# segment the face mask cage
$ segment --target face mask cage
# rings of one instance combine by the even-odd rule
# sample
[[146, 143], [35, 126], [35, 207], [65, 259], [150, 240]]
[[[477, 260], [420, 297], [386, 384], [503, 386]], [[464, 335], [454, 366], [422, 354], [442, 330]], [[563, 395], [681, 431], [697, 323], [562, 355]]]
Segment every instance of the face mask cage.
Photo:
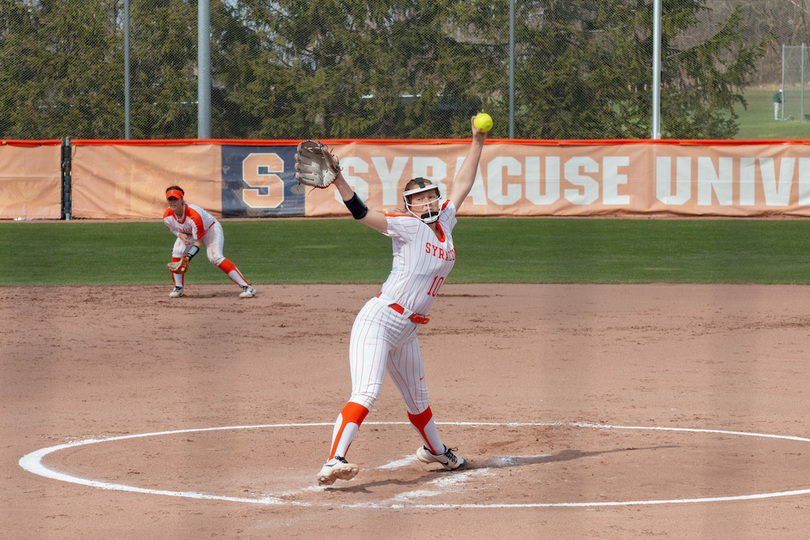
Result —
[[[424, 182], [420, 182], [420, 187], [405, 191], [403, 195], [407, 211], [416, 217], [427, 223], [433, 223], [438, 219], [440, 212], [440, 208], [432, 211], [429, 205], [435, 201], [441, 201], [441, 195], [438, 186], [434, 185], [425, 185]], [[431, 190], [435, 190], [435, 198], [429, 200], [418, 204], [412, 204], [409, 200], [410, 196]], [[426, 211], [418, 213], [414, 211], [414, 209]]]

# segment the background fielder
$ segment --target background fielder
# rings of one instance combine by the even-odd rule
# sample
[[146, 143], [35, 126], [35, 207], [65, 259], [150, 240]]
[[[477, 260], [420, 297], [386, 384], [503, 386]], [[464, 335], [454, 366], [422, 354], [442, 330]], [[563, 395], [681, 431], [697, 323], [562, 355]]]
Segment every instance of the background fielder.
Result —
[[[226, 273], [231, 280], [242, 288], [239, 297], [248, 298], [255, 296], [255, 290], [245, 279], [233, 262], [223, 256], [224, 232], [220, 223], [209, 213], [202, 208], [184, 201], [184, 191], [178, 186], [171, 186], [165, 190], [168, 207], [163, 216], [163, 220], [169, 231], [177, 236], [172, 253], [172, 262], [178, 262], [184, 257], [190, 261], [199, 251], [204, 244], [209, 261]], [[172, 272], [174, 288], [169, 295], [172, 299], [182, 297], [184, 293], [184, 280], [185, 272]]]
[[402, 395], [410, 422], [420, 435], [424, 444], [416, 451], [417, 458], [424, 463], [438, 463], [450, 470], [465, 466], [467, 460], [456, 455], [441, 440], [430, 409], [423, 362], [417, 336], [417, 327], [428, 322], [426, 315], [442, 284], [454, 265], [455, 253], [452, 231], [456, 223], [456, 212], [472, 188], [486, 135], [471, 121], [472, 141], [465, 159], [453, 183], [449, 200], [440, 207], [439, 187], [425, 178], [415, 178], [406, 184], [403, 194], [405, 209], [402, 215], [386, 214], [368, 209], [352, 190], [338, 170], [334, 183], [347, 207], [355, 219], [391, 238], [394, 252], [392, 270], [379, 295], [369, 300], [358, 314], [352, 327], [350, 345], [351, 397], [336, 419], [328, 459], [317, 476], [319, 485], [331, 485], [337, 479], [349, 480], [357, 474], [359, 467], [345, 459], [350, 445], [378, 395], [387, 372]]

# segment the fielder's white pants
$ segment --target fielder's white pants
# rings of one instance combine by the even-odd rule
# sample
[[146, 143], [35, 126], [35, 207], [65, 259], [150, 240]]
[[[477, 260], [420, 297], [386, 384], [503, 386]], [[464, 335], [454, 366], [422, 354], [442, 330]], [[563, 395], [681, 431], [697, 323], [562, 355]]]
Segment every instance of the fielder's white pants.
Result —
[[[217, 267], [225, 259], [223, 254], [224, 246], [224, 232], [221, 224], [218, 222], [209, 228], [202, 240], [206, 248], [206, 253], [209, 261]], [[182, 239], [178, 237], [173, 247], [172, 257], [179, 259], [188, 252], [193, 244], [185, 244]]]

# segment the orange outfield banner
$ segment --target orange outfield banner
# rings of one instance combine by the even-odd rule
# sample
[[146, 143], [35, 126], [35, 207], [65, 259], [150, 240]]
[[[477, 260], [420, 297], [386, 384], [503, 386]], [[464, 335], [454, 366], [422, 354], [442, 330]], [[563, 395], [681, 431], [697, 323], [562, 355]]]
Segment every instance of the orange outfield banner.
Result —
[[[717, 143], [636, 141], [603, 143], [584, 141], [568, 143], [489, 141], [484, 148], [476, 181], [459, 215], [492, 216], [696, 215], [745, 217], [785, 215], [810, 216], [810, 146], [804, 140], [777, 144], [721, 142]], [[465, 156], [468, 144], [459, 142], [446, 144], [409, 144], [379, 145], [360, 143], [335, 145], [332, 150], [340, 159], [344, 176], [370, 207], [399, 208], [402, 186], [412, 177], [421, 176], [437, 181], [445, 194], [452, 189], [452, 181]], [[311, 216], [346, 215], [341, 202], [333, 190], [321, 190], [307, 194], [306, 214]]]
[[135, 218], [160, 219], [166, 207], [165, 189], [172, 185], [178, 185], [186, 192], [185, 200], [204, 207], [217, 217], [221, 217], [221, 169], [220, 146], [211, 144], [161, 145], [100, 144], [84, 145], [75, 140], [72, 146], [72, 216], [77, 218], [112, 219]]
[[[486, 142], [475, 183], [461, 210], [460, 216], [631, 216], [646, 215], [759, 217], [810, 215], [810, 144], [806, 141], [539, 141], [495, 139]], [[335, 189], [301, 189], [294, 178], [295, 140], [242, 141], [194, 140], [127, 143], [123, 141], [73, 141], [73, 216], [82, 218], [137, 218], [158, 219], [165, 207], [164, 190], [175, 183], [186, 189], [186, 199], [222, 217], [349, 216]], [[325, 141], [340, 159], [344, 177], [371, 208], [393, 211], [402, 207], [401, 192], [407, 180], [419, 175], [436, 181], [446, 197], [469, 146], [469, 140], [358, 140]]]
[[61, 215], [61, 148], [59, 139], [48, 141], [0, 141], [0, 219], [59, 219]]

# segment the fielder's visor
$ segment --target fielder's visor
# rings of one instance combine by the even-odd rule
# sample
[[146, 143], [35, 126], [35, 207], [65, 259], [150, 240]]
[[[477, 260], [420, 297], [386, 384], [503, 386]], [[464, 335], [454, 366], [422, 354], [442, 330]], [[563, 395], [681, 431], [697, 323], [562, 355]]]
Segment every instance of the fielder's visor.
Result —
[[174, 189], [173, 189], [166, 192], [166, 198], [168, 199], [172, 197], [179, 199], [183, 198], [183, 193], [178, 190]]

